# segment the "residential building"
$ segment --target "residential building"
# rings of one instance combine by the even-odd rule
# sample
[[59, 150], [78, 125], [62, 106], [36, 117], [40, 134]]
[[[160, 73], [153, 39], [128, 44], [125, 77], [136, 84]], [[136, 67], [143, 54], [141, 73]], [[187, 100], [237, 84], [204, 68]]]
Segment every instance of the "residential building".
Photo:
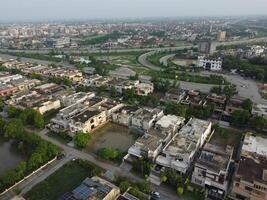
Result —
[[125, 90], [129, 90], [133, 89], [134, 90], [137, 86], [139, 83], [139, 81], [137, 80], [133, 81], [131, 80], [127, 80], [115, 78], [111, 80], [107, 83], [109, 88], [114, 87], [117, 93], [122, 94]]
[[250, 133], [245, 136], [241, 153], [241, 159], [239, 162], [238, 167], [235, 173], [231, 195], [231, 199], [240, 200], [267, 200], [267, 147], [266, 149], [267, 143], [267, 139], [259, 136], [252, 136]]
[[154, 89], [154, 87], [153, 83], [138, 83], [135, 87], [135, 94], [139, 96], [146, 96], [152, 93], [153, 93]]
[[154, 128], [152, 128], [145, 132], [143, 136], [137, 139], [134, 145], [133, 145], [129, 148], [128, 153], [131, 156], [138, 158], [144, 157], [153, 160], [156, 158], [163, 148], [165, 144], [169, 142], [173, 136], [173, 135], [176, 131], [178, 129], [184, 124], [185, 118], [179, 117], [172, 115], [166, 115], [168, 116], [164, 116], [157, 121]]
[[131, 126], [132, 121], [132, 117], [137, 111], [138, 113], [139, 108], [137, 107], [124, 105], [124, 106], [119, 109], [116, 111], [112, 113], [112, 121], [115, 123], [126, 126]]
[[123, 104], [116, 101], [109, 99], [105, 99], [107, 100], [103, 102], [98, 105], [97, 108], [102, 111], [105, 111], [106, 115], [108, 119], [111, 118], [111, 115], [118, 110], [124, 106]]
[[21, 78], [23, 79], [19, 79], [17, 80], [11, 81], [11, 84], [17, 87], [19, 91], [28, 90], [32, 89], [33, 88], [37, 85], [41, 84], [41, 81], [36, 79], [27, 79]]
[[189, 90], [185, 98], [181, 100], [181, 103], [185, 105], [187, 105], [193, 107], [203, 107], [206, 103], [205, 97], [199, 92], [197, 91], [191, 90], [190, 92]]
[[216, 113], [220, 113], [220, 114], [224, 112], [226, 101], [226, 96], [224, 95], [211, 94], [206, 97], [207, 101], [207, 104], [209, 104], [209, 103], [214, 105], [215, 107], [214, 106], [214, 110]]
[[17, 87], [10, 85], [4, 85], [0, 84], [0, 97], [5, 97], [10, 96], [18, 91]]
[[237, 96], [232, 96], [234, 97], [230, 98], [226, 106], [225, 110], [225, 114], [228, 114], [229, 115], [233, 113], [234, 111], [239, 110], [243, 110], [242, 104], [243, 105], [244, 98]]
[[60, 99], [62, 99], [62, 104], [67, 107], [73, 104], [79, 103], [83, 103], [88, 100], [93, 99], [91, 98], [95, 97], [95, 93], [91, 92], [85, 93], [87, 92], [76, 92], [78, 93], [74, 93], [69, 95], [64, 96]]
[[172, 88], [170, 89], [166, 92], [165, 97], [164, 99], [168, 101], [177, 102], [175, 103], [180, 103], [182, 99], [184, 99], [186, 95], [186, 91], [182, 90], [179, 88]]
[[254, 104], [253, 108], [252, 109], [252, 115], [255, 116], [259, 116], [267, 118], [267, 105], [263, 104]]
[[193, 173], [191, 178], [192, 182], [204, 188], [205, 188], [207, 199], [225, 200], [224, 199], [228, 191], [230, 178], [230, 165], [232, 161], [233, 147], [229, 146], [223, 147], [215, 144], [207, 143], [204, 147], [199, 157], [195, 163]]
[[131, 127], [137, 129], [138, 129], [141, 131], [146, 131], [150, 129], [154, 125], [156, 121], [162, 117], [164, 115], [162, 110], [155, 108], [156, 109], [143, 108], [141, 109], [139, 109], [132, 117], [132, 122]]
[[200, 42], [198, 45], [198, 50], [199, 52], [204, 54], [208, 54], [212, 55], [216, 50], [216, 43], [211, 41], [202, 41], [204, 42]]
[[11, 97], [11, 99], [6, 102], [10, 105], [12, 105], [23, 109], [28, 108], [32, 108], [38, 111], [42, 114], [43, 114], [51, 110], [56, 110], [60, 108], [61, 106], [61, 104], [59, 100], [45, 96], [36, 92], [37, 91], [32, 91], [30, 92], [22, 92], [15, 95]]
[[23, 78], [23, 76], [18, 74], [12, 75], [14, 74], [5, 73], [1, 73], [0, 76], [0, 84], [8, 84], [12, 81], [18, 80]]
[[55, 44], [55, 48], [60, 48], [69, 47], [71, 44], [71, 39], [68, 37], [65, 37], [57, 39]]
[[207, 58], [203, 56], [199, 56], [198, 58], [198, 62], [197, 67], [202, 68], [206, 70], [215, 71], [221, 71], [222, 69], [222, 62], [221, 58], [214, 59], [212, 58]]
[[173, 169], [182, 174], [187, 173], [191, 163], [195, 157], [198, 151], [203, 145], [206, 139], [211, 132], [211, 128], [212, 124], [211, 122], [198, 119], [192, 117], [185, 126], [184, 125], [167, 144], [162, 151], [160, 155], [156, 158], [156, 163], [161, 166]]
[[217, 41], [221, 42], [225, 41], [226, 37], [226, 31], [219, 31], [217, 35]]
[[60, 108], [61, 106], [61, 105], [60, 101], [55, 99], [52, 99], [47, 101], [41, 102], [37, 105], [34, 106], [36, 107], [32, 107], [36, 110], [41, 114], [45, 114], [45, 113], [50, 111], [52, 110], [56, 110]]
[[105, 111], [101, 111], [94, 109], [88, 109], [83, 112], [79, 113], [80, 114], [76, 115], [70, 119], [70, 123], [68, 124], [69, 128], [69, 132], [72, 137], [73, 135], [74, 137], [75, 133], [80, 132], [89, 133], [99, 126], [104, 124], [107, 120], [106, 112]]
[[[107, 101], [107, 99], [105, 99], [97, 97], [92, 97], [87, 100], [83, 101], [77, 102], [60, 110], [55, 118], [51, 119], [50, 129], [51, 129], [56, 132], [60, 132], [64, 131], [69, 132], [72, 136], [78, 131], [83, 131], [88, 132], [90, 131], [99, 125], [100, 125], [106, 122], [107, 113], [106, 110], [100, 110], [99, 106], [103, 103]], [[97, 117], [101, 117], [98, 120]]]
[[59, 91], [63, 89], [63, 87], [57, 84], [53, 83], [48, 83], [35, 87], [35, 89], [36, 91], [41, 94], [45, 94], [47, 95], [52, 94]]
[[87, 178], [83, 181], [81, 185], [80, 185], [71, 192], [68, 192], [63, 195], [58, 199], [60, 200], [88, 200], [115, 200], [119, 197], [120, 193], [120, 189], [116, 186], [109, 182], [99, 177], [94, 176], [96, 177], [88, 178]]

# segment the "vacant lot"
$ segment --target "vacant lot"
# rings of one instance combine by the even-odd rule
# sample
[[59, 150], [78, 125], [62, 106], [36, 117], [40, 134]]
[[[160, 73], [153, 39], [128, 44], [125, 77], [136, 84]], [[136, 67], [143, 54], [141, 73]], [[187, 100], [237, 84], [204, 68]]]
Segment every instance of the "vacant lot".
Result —
[[130, 134], [130, 133], [127, 127], [121, 126], [113, 123], [109, 123], [92, 133], [93, 134], [92, 139], [88, 145], [87, 150], [88, 151], [95, 153], [97, 153], [98, 150], [102, 148], [109, 148], [118, 149], [123, 152], [126, 152], [130, 146], [134, 143], [135, 140], [134, 135]]
[[234, 148], [233, 158], [235, 159], [237, 155], [238, 151], [238, 150], [242, 136], [243, 135], [239, 132], [229, 129], [221, 128], [217, 128], [214, 133], [212, 137], [211, 138], [210, 143], [215, 144], [220, 146], [225, 147], [228, 145], [233, 146]]
[[197, 60], [187, 59], [177, 59], [179, 58], [172, 60], [173, 63], [177, 65], [184, 66], [188, 66], [192, 64], [197, 64]]
[[42, 182], [38, 184], [31, 190], [25, 195], [27, 199], [28, 200], [57, 200], [59, 197], [67, 192], [71, 191], [75, 188], [80, 185], [83, 180], [87, 177], [91, 177], [92, 173], [92, 170], [91, 170], [87, 167], [79, 163], [79, 161], [70, 161], [70, 162], [66, 164]]

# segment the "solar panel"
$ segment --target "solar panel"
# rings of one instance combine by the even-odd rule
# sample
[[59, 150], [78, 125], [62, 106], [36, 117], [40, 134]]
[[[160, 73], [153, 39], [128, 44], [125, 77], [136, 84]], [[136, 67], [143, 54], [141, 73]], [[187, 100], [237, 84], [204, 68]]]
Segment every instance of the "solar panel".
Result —
[[97, 192], [96, 189], [92, 188], [89, 187], [83, 184], [79, 186], [75, 189], [73, 191], [74, 196], [78, 199], [80, 199], [84, 200], [91, 196]]
[[75, 196], [74, 198], [72, 194], [73, 193], [67, 192], [69, 193], [66, 193], [59, 198], [58, 200], [76, 200]]

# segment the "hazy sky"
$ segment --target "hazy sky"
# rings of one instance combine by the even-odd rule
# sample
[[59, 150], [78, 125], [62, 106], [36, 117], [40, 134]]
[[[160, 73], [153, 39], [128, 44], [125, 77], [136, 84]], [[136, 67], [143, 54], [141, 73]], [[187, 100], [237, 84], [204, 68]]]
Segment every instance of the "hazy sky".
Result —
[[29, 20], [63, 19], [88, 19], [101, 18], [142, 17], [164, 17], [187, 16], [199, 16], [222, 15], [267, 15], [267, 0], [0, 0], [0, 5], [1, 9], [0, 14], [0, 21]]

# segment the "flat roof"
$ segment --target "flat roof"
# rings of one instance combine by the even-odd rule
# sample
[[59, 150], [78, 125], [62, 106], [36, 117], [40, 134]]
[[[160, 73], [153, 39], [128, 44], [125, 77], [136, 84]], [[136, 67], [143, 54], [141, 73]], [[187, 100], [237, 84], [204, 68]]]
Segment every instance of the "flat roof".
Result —
[[125, 105], [113, 113], [124, 113], [133, 114], [133, 112], [135, 112], [140, 108], [133, 106]]
[[171, 142], [165, 147], [164, 152], [168, 152], [170, 155], [175, 156], [180, 154], [184, 154], [193, 152], [196, 148], [197, 144], [197, 141], [193, 138], [186, 135], [177, 134]]
[[262, 156], [266, 156], [267, 158], [267, 138], [258, 136], [253, 136], [249, 134], [248, 133], [245, 137], [242, 149], [242, 153], [248, 153], [257, 154]]
[[175, 125], [183, 123], [185, 120], [185, 118], [173, 115], [165, 115], [157, 121], [156, 124], [157, 125], [161, 126], [163, 128], [169, 128], [170, 126], [174, 127]]
[[187, 124], [180, 129], [179, 134], [186, 135], [190, 135], [196, 139], [200, 138], [202, 134], [206, 131], [209, 125], [211, 125], [211, 122], [195, 118], [191, 118], [187, 123]]
[[205, 167], [210, 170], [219, 173], [221, 169], [222, 170], [226, 171], [228, 166], [229, 161], [230, 163], [232, 152], [233, 152], [233, 148], [228, 146], [228, 149], [223, 148], [220, 146], [215, 145], [208, 143], [207, 143], [202, 151], [200, 156], [197, 161], [196, 164], [200, 164], [200, 165]]
[[267, 159], [263, 157], [258, 158], [260, 159], [255, 160], [252, 158], [241, 158], [237, 172], [237, 175], [242, 177], [241, 178], [244, 180], [252, 183], [255, 179], [256, 180], [265, 184], [267, 184], [266, 177], [267, 163]]
[[101, 113], [100, 111], [96, 110], [87, 110], [77, 115], [72, 118], [75, 122], [80, 122], [84, 123], [89, 119]]

